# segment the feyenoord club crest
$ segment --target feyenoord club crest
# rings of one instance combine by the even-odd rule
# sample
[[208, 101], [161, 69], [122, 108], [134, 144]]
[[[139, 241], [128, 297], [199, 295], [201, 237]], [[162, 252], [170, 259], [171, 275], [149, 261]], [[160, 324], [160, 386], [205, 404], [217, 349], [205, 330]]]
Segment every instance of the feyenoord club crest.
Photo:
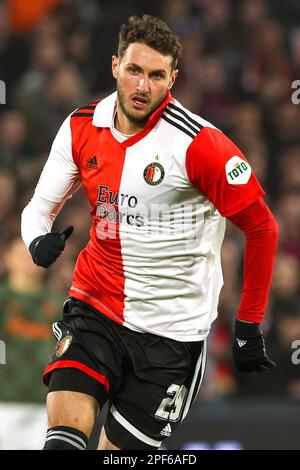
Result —
[[72, 341], [72, 337], [71, 335], [67, 335], [58, 342], [56, 349], [56, 356], [60, 357], [61, 356], [66, 352], [70, 345]]
[[146, 166], [145, 170], [144, 171], [144, 178], [147, 183], [154, 186], [160, 184], [162, 181], [164, 177], [165, 173], [163, 166], [159, 163], [157, 162], [153, 162]]

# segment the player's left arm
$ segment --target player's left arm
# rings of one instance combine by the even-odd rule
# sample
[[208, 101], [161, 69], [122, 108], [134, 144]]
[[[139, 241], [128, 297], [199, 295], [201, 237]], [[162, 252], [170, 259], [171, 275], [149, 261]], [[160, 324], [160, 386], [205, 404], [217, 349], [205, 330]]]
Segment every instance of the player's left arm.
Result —
[[233, 347], [233, 356], [237, 369], [242, 372], [251, 372], [255, 371], [262, 372], [276, 366], [267, 356], [264, 340], [259, 327], [267, 307], [278, 240], [278, 227], [273, 215], [261, 197], [259, 197], [256, 202], [238, 213], [228, 217], [231, 222], [243, 231], [246, 237], [246, 243], [244, 261], [244, 275], [241, 301], [235, 325], [235, 335]]
[[267, 307], [278, 239], [278, 228], [273, 215], [262, 198], [264, 193], [243, 153], [221, 132], [217, 129], [205, 128], [198, 135], [188, 149], [186, 163], [187, 173], [191, 181], [210, 199], [221, 214], [227, 218], [244, 232], [246, 237], [246, 244], [244, 262], [244, 275], [241, 301], [235, 325], [235, 335], [233, 347], [234, 360], [237, 368], [242, 372], [264, 371], [275, 366], [274, 362], [267, 357], [263, 337], [260, 330], [260, 325]]

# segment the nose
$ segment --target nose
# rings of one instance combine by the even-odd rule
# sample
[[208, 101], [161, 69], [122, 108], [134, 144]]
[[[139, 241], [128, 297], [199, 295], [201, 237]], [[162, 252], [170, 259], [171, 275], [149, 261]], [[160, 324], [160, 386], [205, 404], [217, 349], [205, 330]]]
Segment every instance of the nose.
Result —
[[143, 77], [141, 77], [138, 83], [137, 90], [140, 93], [147, 93], [149, 90], [149, 77], [147, 75], [143, 75]]

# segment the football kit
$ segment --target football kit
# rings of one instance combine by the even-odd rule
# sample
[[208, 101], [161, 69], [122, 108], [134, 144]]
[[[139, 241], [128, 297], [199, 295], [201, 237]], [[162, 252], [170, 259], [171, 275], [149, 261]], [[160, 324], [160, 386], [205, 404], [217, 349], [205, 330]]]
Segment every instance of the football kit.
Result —
[[[74, 111], [64, 122], [58, 132], [32, 199], [22, 213], [22, 236], [28, 248], [33, 240], [50, 232], [55, 219], [65, 203], [82, 185], [91, 206], [90, 240], [78, 257], [62, 320], [52, 326], [58, 342], [54, 355], [44, 374], [44, 380], [50, 391], [71, 390], [90, 394], [102, 405], [109, 397], [110, 407], [105, 427], [109, 440], [122, 449], [145, 449], [158, 448], [166, 437], [170, 436], [187, 413], [195, 399], [203, 377], [206, 359], [206, 338], [217, 313], [218, 299], [223, 282], [220, 253], [225, 230], [225, 217], [242, 227], [249, 242], [240, 318], [260, 322], [264, 311], [271, 279], [273, 248], [272, 242], [267, 253], [266, 233], [273, 237], [269, 216], [261, 197], [264, 193], [243, 153], [217, 128], [185, 108], [168, 93], [163, 102], [150, 116], [144, 129], [133, 136], [124, 136], [114, 128], [117, 93]], [[255, 250], [259, 263], [256, 273], [251, 250]], [[257, 216], [263, 233], [258, 235], [255, 220]], [[265, 236], [264, 244], [256, 242]], [[256, 290], [258, 294], [253, 303], [253, 294]]]

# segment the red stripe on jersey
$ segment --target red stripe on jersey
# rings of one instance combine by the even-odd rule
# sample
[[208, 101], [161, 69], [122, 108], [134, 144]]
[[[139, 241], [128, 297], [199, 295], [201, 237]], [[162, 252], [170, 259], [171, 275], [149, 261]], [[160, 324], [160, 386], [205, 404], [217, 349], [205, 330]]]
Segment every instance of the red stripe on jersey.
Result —
[[[159, 120], [165, 108], [171, 99], [171, 95], [169, 91], [162, 103], [149, 117], [145, 129], [120, 144], [112, 135], [110, 129], [92, 125], [93, 109], [90, 116], [81, 116], [77, 112], [77, 117], [71, 119], [72, 147], [73, 159], [79, 170], [82, 181], [92, 209], [91, 212], [93, 223], [90, 233], [90, 240], [88, 244], [78, 257], [75, 269], [73, 283], [70, 291], [71, 295], [91, 305], [114, 321], [121, 324], [124, 322], [124, 308], [125, 296], [124, 292], [125, 280], [119, 232], [120, 217], [123, 217], [127, 209], [122, 213], [122, 196], [126, 199], [126, 195], [119, 195], [120, 186], [125, 159], [126, 149], [140, 140], [152, 130]], [[93, 159], [97, 162], [94, 166], [88, 163]]]
[[[71, 120], [73, 158], [79, 169], [82, 181], [91, 206], [91, 214], [93, 222], [90, 232], [90, 240], [88, 244], [79, 255], [75, 268], [73, 284], [69, 294], [90, 304], [95, 308], [111, 318], [114, 322], [123, 323], [124, 301], [125, 297], [124, 290], [125, 281], [119, 233], [119, 213], [118, 196], [123, 169], [126, 149], [113, 138], [109, 129], [93, 126], [90, 118], [78, 118]], [[91, 168], [87, 164], [95, 155], [97, 162], [97, 168]]]
[[50, 379], [50, 375], [54, 370], [66, 368], [73, 368], [77, 369], [94, 378], [104, 386], [107, 393], [109, 392], [109, 384], [106, 377], [87, 366], [77, 361], [69, 360], [61, 360], [48, 365], [43, 375], [43, 380], [44, 384], [48, 386]]
[[[78, 116], [71, 120], [72, 144], [72, 152], [74, 161], [77, 166], [90, 203], [92, 207], [91, 214], [94, 222], [90, 231], [90, 240], [88, 244], [78, 257], [75, 269], [73, 283], [69, 294], [91, 305], [114, 321], [120, 324], [124, 323], [124, 306], [125, 296], [124, 291], [125, 281], [119, 231], [119, 218], [125, 214], [119, 214], [122, 209], [122, 196], [118, 197], [127, 148], [140, 140], [151, 131], [159, 120], [165, 108], [171, 99], [171, 95], [169, 91], [164, 100], [148, 119], [145, 129], [120, 144], [112, 135], [110, 129], [97, 127], [92, 124], [92, 109], [91, 116]], [[88, 164], [92, 158], [96, 158], [97, 163], [96, 167]]]

